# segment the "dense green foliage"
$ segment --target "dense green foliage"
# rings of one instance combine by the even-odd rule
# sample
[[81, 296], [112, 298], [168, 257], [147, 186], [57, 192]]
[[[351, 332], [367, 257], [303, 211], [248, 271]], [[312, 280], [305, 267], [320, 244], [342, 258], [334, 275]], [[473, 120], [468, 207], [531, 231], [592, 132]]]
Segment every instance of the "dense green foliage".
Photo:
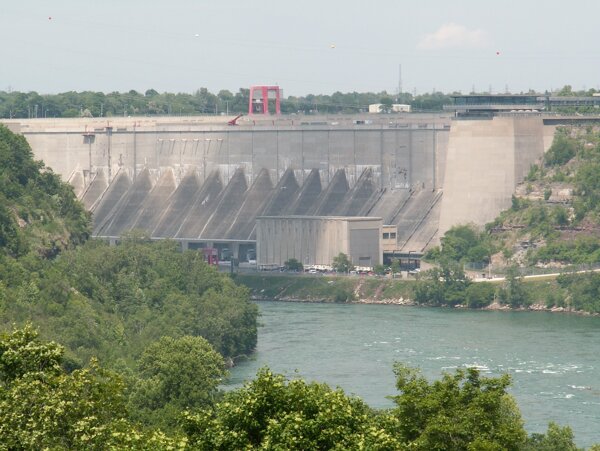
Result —
[[333, 270], [339, 273], [347, 273], [353, 270], [354, 266], [347, 255], [343, 253], [339, 253], [338, 255], [333, 258], [332, 265]]
[[414, 290], [414, 298], [415, 302], [424, 304], [456, 306], [464, 302], [467, 288], [471, 282], [467, 278], [463, 270], [461, 265], [453, 262], [443, 261], [439, 267], [435, 267], [423, 273]]
[[65, 252], [53, 261], [38, 259], [15, 260], [5, 257], [0, 272], [3, 287], [0, 291], [0, 326], [6, 327], [15, 322], [33, 321], [40, 329], [43, 336], [63, 342], [77, 365], [81, 365], [94, 355], [112, 365], [126, 365], [133, 368], [133, 362], [148, 344], [164, 335], [175, 337], [188, 335], [205, 337], [223, 356], [232, 357], [252, 352], [256, 343], [256, 306], [248, 302], [248, 291], [203, 262], [202, 255], [192, 251], [181, 253], [175, 243], [166, 241], [154, 243], [136, 239], [125, 239], [121, 245], [114, 247], [95, 241]]
[[[102, 448], [101, 442], [112, 443], [106, 434], [125, 437], [137, 433], [124, 423], [132, 419], [144, 426], [159, 425], [172, 430], [182, 409], [211, 405], [217, 395], [217, 387], [225, 373], [223, 355], [229, 360], [252, 352], [256, 343], [257, 307], [249, 302], [248, 291], [206, 264], [201, 254], [191, 251], [182, 253], [175, 243], [167, 241], [154, 243], [137, 232], [121, 238], [122, 244], [112, 247], [100, 241], [88, 241], [90, 217], [76, 199], [70, 186], [32, 159], [31, 151], [25, 140], [0, 126], [0, 331], [33, 322], [42, 337], [63, 343], [65, 348], [52, 344], [40, 344], [30, 326], [6, 336], [0, 348], [0, 397], [5, 404], [4, 433], [11, 448]], [[40, 437], [24, 435], [25, 427], [35, 427], [40, 427]], [[101, 369], [96, 360], [124, 376]], [[10, 385], [14, 390], [9, 393], [2, 391]]]
[[249, 382], [241, 389], [226, 394], [223, 400], [216, 405], [214, 409], [187, 414], [184, 427], [192, 445], [201, 450], [268, 449], [296, 449], [300, 450], [355, 449], [371, 449], [397, 449], [397, 440], [376, 423], [374, 413], [360, 399], [346, 396], [342, 390], [333, 390], [325, 384], [309, 383], [299, 380], [286, 381], [284, 376], [271, 373], [268, 369], [262, 369], [254, 380]]
[[600, 273], [590, 273], [583, 274], [568, 274], [562, 275], [557, 278], [557, 282], [561, 288], [565, 289], [568, 296], [566, 301], [567, 305], [576, 310], [581, 310], [589, 312], [600, 312]]
[[[72, 91], [56, 94], [40, 94], [36, 92], [12, 92], [0, 91], [0, 118], [84, 117], [101, 117], [139, 115], [149, 116], [156, 115], [217, 115], [223, 113], [237, 114], [248, 112], [249, 89], [243, 88], [234, 93], [228, 90], [221, 90], [217, 93], [211, 93], [205, 88], [201, 88], [193, 93], [159, 93], [153, 89], [149, 89], [142, 93], [136, 91], [103, 93], [90, 91], [76, 92]], [[389, 111], [393, 103], [410, 104], [413, 111], [442, 111], [442, 106], [453, 103], [450, 95], [439, 92], [424, 93], [418, 95], [405, 92], [397, 95], [386, 92], [353, 92], [343, 93], [338, 91], [330, 95], [324, 94], [308, 94], [304, 96], [289, 96], [281, 100], [281, 111], [286, 114], [295, 113], [314, 114], [321, 113], [354, 113], [367, 111], [370, 104], [381, 103], [383, 112]], [[576, 93], [566, 85], [560, 95], [591, 95], [595, 90]], [[577, 110], [596, 113], [592, 107], [565, 108], [563, 111], [572, 113]]]
[[130, 398], [130, 409], [134, 418], [145, 424], [171, 429], [176, 425], [182, 410], [206, 407], [213, 403], [217, 395], [217, 387], [226, 374], [224, 360], [203, 337], [184, 336], [180, 338], [162, 337], [159, 341], [152, 343], [145, 349], [138, 362], [139, 371]]
[[430, 383], [415, 370], [397, 364], [395, 369], [399, 394], [393, 398], [397, 407], [387, 411], [373, 411], [358, 399], [346, 395], [339, 389], [334, 391], [326, 385], [295, 380], [287, 381], [283, 376], [273, 374], [267, 369], [261, 370], [254, 381], [248, 382], [244, 388], [227, 394], [213, 409], [187, 414], [184, 427], [192, 445], [204, 450], [257, 449], [351, 449], [398, 450], [402, 449], [431, 450], [500, 449], [517, 450], [526, 443], [526, 434], [516, 405], [506, 392], [509, 382], [508, 375], [497, 378], [482, 378], [476, 369], [459, 370], [453, 375], [445, 373], [441, 380]]
[[397, 427], [403, 442], [413, 449], [424, 450], [441, 450], [491, 449], [518, 450], [525, 441], [526, 437], [519, 411], [514, 402], [506, 393], [510, 380], [508, 374], [497, 378], [482, 378], [476, 369], [458, 370], [453, 374], [444, 374], [441, 380], [430, 383], [415, 370], [398, 364], [394, 367], [397, 378], [396, 385], [401, 394], [393, 398], [398, 406], [392, 413], [398, 420]]
[[600, 241], [597, 237], [583, 236], [579, 236], [572, 240], [565, 240], [561, 241], [557, 240], [548, 243], [529, 255], [529, 261], [535, 263], [539, 261], [546, 262], [553, 261], [577, 264], [594, 264], [600, 262]]
[[558, 129], [555, 135], [551, 146], [544, 156], [544, 161], [547, 166], [554, 166], [563, 165], [570, 161], [581, 149], [581, 144], [576, 140], [569, 136], [565, 129]]
[[61, 250], [85, 241], [90, 234], [89, 217], [81, 205], [76, 200], [72, 188], [41, 163], [34, 161], [32, 152], [24, 137], [14, 134], [0, 124], [0, 254], [15, 256], [22, 256], [31, 251], [46, 256], [52, 256]]
[[290, 259], [285, 262], [284, 261], [284, 266], [287, 271], [298, 272], [300, 272], [304, 270], [303, 265], [301, 262], [294, 258], [290, 258]]
[[175, 449], [176, 439], [164, 436], [160, 431], [144, 432], [129, 422], [127, 415], [123, 380], [115, 373], [103, 369], [93, 360], [90, 367], [68, 373], [63, 370], [63, 348], [55, 343], [46, 343], [39, 340], [36, 333], [29, 325], [22, 329], [0, 335], [0, 449], [53, 449], [57, 450], [146, 449]]
[[504, 285], [498, 290], [498, 297], [500, 302], [511, 306], [512, 307], [520, 307], [530, 304], [530, 298], [527, 291], [525, 290], [522, 279], [520, 277], [518, 270], [515, 266], [507, 268]]
[[492, 244], [487, 233], [480, 231], [473, 225], [457, 225], [448, 230], [441, 239], [441, 246], [432, 248], [426, 255], [426, 259], [435, 261], [440, 260], [447, 260], [466, 263], [469, 262], [488, 263], [491, 255], [494, 251]]
[[481, 308], [493, 303], [497, 288], [494, 284], [487, 282], [471, 283], [466, 289], [464, 299], [466, 306], [470, 308]]
[[512, 266], [507, 269], [504, 284], [493, 284], [485, 282], [473, 282], [466, 277], [461, 265], [454, 262], [442, 261], [439, 266], [431, 269], [421, 274], [420, 280], [416, 282], [414, 289], [414, 299], [416, 303], [439, 306], [452, 306], [463, 305], [473, 308], [479, 308], [487, 306], [496, 300], [500, 303], [516, 308], [530, 305], [532, 301], [532, 295], [525, 287], [517, 268]]

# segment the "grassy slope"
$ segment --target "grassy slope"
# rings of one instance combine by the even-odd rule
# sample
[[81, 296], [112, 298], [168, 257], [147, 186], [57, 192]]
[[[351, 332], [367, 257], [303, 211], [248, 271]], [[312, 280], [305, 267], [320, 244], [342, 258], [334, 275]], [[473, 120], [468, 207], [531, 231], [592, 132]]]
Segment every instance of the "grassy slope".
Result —
[[[287, 300], [299, 300], [311, 302], [350, 302], [365, 301], [375, 303], [407, 301], [413, 298], [414, 280], [402, 280], [396, 279], [322, 276], [314, 277], [305, 276], [250, 274], [241, 274], [235, 277], [237, 282], [250, 288], [253, 297], [260, 299]], [[548, 307], [561, 306], [567, 294], [553, 279], [537, 280], [524, 280], [524, 287], [528, 294], [532, 304], [540, 305]], [[340, 292], [344, 293], [345, 297], [340, 297]]]
[[236, 277], [237, 282], [250, 288], [253, 296], [259, 298], [282, 300], [294, 300], [299, 299], [309, 301], [340, 302], [370, 299], [375, 300], [409, 298], [412, 292], [411, 281], [376, 278], [321, 276], [246, 274], [241, 274]]

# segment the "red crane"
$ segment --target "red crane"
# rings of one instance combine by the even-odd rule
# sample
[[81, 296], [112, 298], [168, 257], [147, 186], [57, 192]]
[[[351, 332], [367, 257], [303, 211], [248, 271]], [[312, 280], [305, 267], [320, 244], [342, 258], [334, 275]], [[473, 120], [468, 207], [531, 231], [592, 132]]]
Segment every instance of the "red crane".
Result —
[[240, 125], [237, 122], [243, 115], [244, 114], [240, 114], [233, 119], [229, 121], [228, 120], [228, 125], [231, 126], [235, 126]]

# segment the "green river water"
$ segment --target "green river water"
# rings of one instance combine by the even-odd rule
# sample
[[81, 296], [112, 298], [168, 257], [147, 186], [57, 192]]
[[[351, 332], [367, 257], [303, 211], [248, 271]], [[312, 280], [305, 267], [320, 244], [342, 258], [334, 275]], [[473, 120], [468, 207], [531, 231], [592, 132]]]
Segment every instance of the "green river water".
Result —
[[277, 372], [327, 383], [359, 396], [373, 407], [391, 407], [392, 403], [386, 396], [396, 394], [392, 369], [393, 362], [401, 361], [421, 369], [429, 379], [437, 378], [442, 371], [452, 371], [456, 367], [477, 366], [486, 375], [511, 374], [513, 381], [511, 392], [517, 400], [529, 432], [544, 432], [549, 421], [571, 425], [580, 447], [600, 442], [600, 318], [542, 312], [507, 312], [408, 307], [388, 305], [363, 305], [291, 303], [267, 301], [257, 303], [261, 312], [257, 351], [253, 357], [232, 369], [228, 386], [234, 387], [253, 377], [259, 368], [266, 365]]

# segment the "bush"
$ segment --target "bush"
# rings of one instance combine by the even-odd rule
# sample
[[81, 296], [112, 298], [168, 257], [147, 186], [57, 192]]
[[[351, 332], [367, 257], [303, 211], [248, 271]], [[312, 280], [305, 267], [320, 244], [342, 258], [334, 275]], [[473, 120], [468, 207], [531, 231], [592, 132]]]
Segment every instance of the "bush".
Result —
[[436, 257], [438, 261], [443, 259], [458, 262], [482, 262], [487, 263], [493, 250], [489, 237], [485, 232], [479, 232], [473, 225], [461, 225], [453, 227], [445, 233], [441, 240], [441, 249], [434, 248], [427, 254], [428, 258]]
[[340, 252], [333, 260], [332, 267], [336, 272], [341, 273], [347, 273], [353, 270], [354, 266], [346, 254]]
[[493, 302], [496, 289], [494, 285], [488, 282], [471, 283], [466, 290], [465, 302], [468, 308], [481, 308], [487, 306]]
[[303, 270], [303, 264], [296, 259], [294, 258], [290, 258], [290, 259], [283, 263], [286, 270], [291, 271], [302, 272]]
[[554, 138], [552, 145], [546, 153], [544, 159], [546, 166], [556, 166], [563, 165], [572, 159], [576, 155], [580, 148], [580, 144], [578, 140], [569, 136], [565, 131], [558, 130]]

